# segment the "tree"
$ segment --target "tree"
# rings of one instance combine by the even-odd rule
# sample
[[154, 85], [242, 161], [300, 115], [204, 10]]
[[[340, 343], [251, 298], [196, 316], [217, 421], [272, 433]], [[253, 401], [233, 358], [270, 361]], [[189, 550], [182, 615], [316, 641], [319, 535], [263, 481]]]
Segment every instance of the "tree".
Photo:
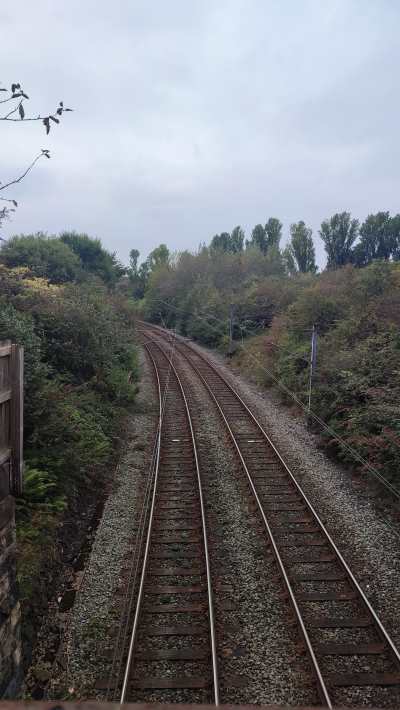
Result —
[[392, 258], [396, 261], [400, 261], [400, 213], [391, 218], [391, 228], [393, 241], [393, 245]]
[[68, 246], [57, 238], [38, 233], [34, 235], [22, 235], [13, 237], [3, 244], [0, 250], [0, 262], [10, 268], [21, 267], [28, 267], [34, 276], [46, 278], [52, 283], [62, 283], [75, 280], [80, 272], [81, 264], [79, 259]]
[[295, 260], [293, 250], [290, 244], [288, 244], [283, 251], [282, 255], [284, 264], [285, 264], [286, 272], [291, 276], [298, 273], [298, 267]]
[[239, 253], [243, 251], [243, 247], [245, 235], [243, 230], [240, 226], [236, 226], [230, 235], [228, 232], [223, 232], [214, 236], [210, 244], [210, 249], [213, 251], [229, 253]]
[[170, 254], [169, 250], [165, 244], [161, 244], [151, 252], [147, 258], [147, 261], [150, 271], [154, 271], [156, 269], [161, 266], [168, 265], [170, 260]]
[[314, 273], [318, 270], [315, 261], [315, 250], [312, 238], [312, 230], [306, 226], [303, 220], [290, 226], [291, 239], [285, 251], [285, 255], [287, 262], [289, 272], [298, 271], [302, 273]]
[[341, 213], [337, 213], [328, 220], [323, 221], [319, 233], [324, 244], [328, 257], [327, 265], [328, 269], [334, 269], [351, 262], [353, 255], [352, 247], [358, 236], [359, 223], [357, 219], [352, 219], [350, 213], [345, 212]]
[[222, 232], [221, 234], [217, 234], [212, 238], [210, 246], [211, 250], [223, 252], [227, 252], [230, 251], [230, 241], [231, 237], [228, 232]]
[[264, 228], [261, 224], [257, 224], [252, 231], [251, 240], [246, 242], [246, 247], [256, 246], [264, 255], [272, 247], [279, 249], [279, 245], [282, 232], [282, 223], [276, 218], [269, 218]]
[[282, 233], [282, 223], [276, 218], [270, 217], [265, 226], [266, 248], [266, 252], [270, 247], [275, 247], [279, 248], [280, 241]]
[[[168, 247], [164, 244], [161, 244], [153, 250], [137, 270], [135, 276], [131, 271], [134, 289], [133, 292], [134, 298], [142, 299], [148, 286], [150, 277], [158, 270], [169, 266], [171, 257]], [[132, 255], [133, 253], [134, 263], [136, 258], [136, 265], [139, 254], [136, 250], [132, 250], [130, 254], [131, 256], [131, 265], [132, 263]]]
[[[26, 116], [24, 104], [29, 98], [19, 83], [13, 82], [9, 90], [0, 86], [3, 97], [0, 101], [0, 105], [9, 104], [4, 108], [5, 113], [0, 116], [0, 121], [15, 122], [19, 123], [23, 122], [40, 121], [45, 127], [47, 136], [50, 131], [53, 123], [59, 124], [63, 113], [72, 111], [72, 109], [64, 107], [64, 103], [61, 101], [52, 114], [48, 114], [35, 116]], [[18, 177], [8, 180], [4, 184], [0, 183], [0, 192], [6, 191], [14, 185], [22, 181], [33, 168], [39, 160], [45, 157], [50, 159], [50, 152], [46, 149], [42, 149], [29, 165]], [[5, 219], [8, 219], [18, 206], [17, 201], [11, 197], [0, 196], [0, 201], [7, 203], [4, 207], [0, 208], [0, 226]]]
[[262, 224], [258, 224], [253, 228], [251, 236], [251, 240], [246, 243], [247, 247], [251, 246], [255, 246], [259, 248], [265, 254], [267, 249], [266, 242], [266, 236], [265, 229]]
[[370, 214], [360, 228], [360, 242], [354, 247], [354, 260], [357, 266], [364, 266], [369, 264], [374, 260], [380, 259], [389, 260], [395, 253], [398, 240], [398, 220], [391, 218], [389, 212], [379, 212], [376, 214]]
[[129, 254], [130, 262], [129, 260], [130, 268], [130, 269], [132, 276], [137, 274], [138, 268], [138, 261], [140, 254], [140, 252], [136, 249], [132, 249]]
[[108, 252], [102, 245], [100, 239], [91, 238], [87, 235], [74, 232], [65, 232], [60, 235], [60, 240], [70, 248], [79, 258], [84, 271], [92, 273], [96, 275], [109, 285], [114, 285], [119, 278], [127, 271], [120, 263], [116, 257], [115, 253]]
[[243, 251], [244, 236], [245, 237], [243, 229], [239, 226], [236, 226], [233, 230], [230, 236], [229, 246], [229, 250], [233, 253], [238, 253]]

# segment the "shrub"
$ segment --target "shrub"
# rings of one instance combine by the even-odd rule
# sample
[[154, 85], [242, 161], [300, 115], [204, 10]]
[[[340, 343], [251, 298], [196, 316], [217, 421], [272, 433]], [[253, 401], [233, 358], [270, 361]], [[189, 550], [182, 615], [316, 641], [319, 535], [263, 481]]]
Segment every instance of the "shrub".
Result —
[[2, 245], [0, 252], [0, 261], [9, 268], [22, 267], [28, 267], [33, 275], [39, 277], [45, 277], [51, 283], [62, 283], [75, 280], [80, 272], [80, 260], [71, 250], [68, 246], [55, 237], [49, 237], [41, 233], [33, 235], [26, 235], [14, 236]]

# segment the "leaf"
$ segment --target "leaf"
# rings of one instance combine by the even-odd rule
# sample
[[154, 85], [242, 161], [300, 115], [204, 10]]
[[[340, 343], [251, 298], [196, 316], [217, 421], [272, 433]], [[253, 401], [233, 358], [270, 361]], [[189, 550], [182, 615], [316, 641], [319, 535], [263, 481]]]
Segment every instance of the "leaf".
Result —
[[60, 101], [59, 104], [60, 107], [63, 107], [64, 103], [63, 105], [63, 101]]
[[66, 108], [63, 110], [70, 112], [74, 111], [72, 110], [74, 109]]
[[12, 200], [12, 204], [13, 203], [15, 207], [18, 207], [18, 204], [16, 200]]
[[43, 120], [43, 124], [45, 125], [46, 129], [46, 134], [49, 134], [50, 130], [50, 124], [49, 117], [45, 117]]
[[26, 93], [22, 91], [21, 94], [24, 98], [29, 99], [29, 97]]
[[58, 119], [55, 117], [51, 115], [49, 117], [50, 119], [58, 124], [60, 122], [59, 119]]
[[7, 89], [5, 88], [1, 88], [0, 86], [0, 91], [7, 91]]
[[63, 110], [62, 108], [58, 108], [56, 112], [58, 115], [62, 115]]
[[23, 120], [25, 115], [25, 112], [22, 103], [20, 103], [19, 106], [19, 113], [21, 120]]
[[18, 98], [22, 96], [22, 92], [15, 92], [13, 93], [11, 98]]

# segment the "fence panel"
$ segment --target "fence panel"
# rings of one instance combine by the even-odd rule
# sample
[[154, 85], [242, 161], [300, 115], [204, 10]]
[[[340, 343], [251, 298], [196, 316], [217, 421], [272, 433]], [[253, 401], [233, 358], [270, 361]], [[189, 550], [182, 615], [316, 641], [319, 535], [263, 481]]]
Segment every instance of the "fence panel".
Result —
[[4, 498], [9, 493], [20, 495], [22, 491], [23, 473], [23, 348], [13, 344], [9, 341], [0, 341], [0, 485], [0, 498]]

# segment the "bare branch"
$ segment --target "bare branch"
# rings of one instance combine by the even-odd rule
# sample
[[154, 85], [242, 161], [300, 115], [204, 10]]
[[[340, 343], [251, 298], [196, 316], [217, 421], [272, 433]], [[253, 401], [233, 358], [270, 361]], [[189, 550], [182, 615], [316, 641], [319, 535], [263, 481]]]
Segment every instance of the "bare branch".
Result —
[[13, 96], [9, 96], [8, 98], [0, 101], [0, 104], [2, 104], [6, 103], [15, 99], [15, 97]]
[[[60, 119], [55, 116], [61, 117], [64, 112], [70, 112], [73, 110], [65, 107], [61, 100], [53, 114], [25, 117], [25, 111], [22, 107], [23, 101], [29, 99], [28, 95], [24, 92], [19, 84], [13, 84], [11, 90], [12, 95], [0, 101], [0, 105], [14, 100], [21, 99], [11, 110], [3, 116], [0, 116], [0, 121], [21, 122], [41, 121], [45, 126], [47, 135], [50, 130], [50, 120], [58, 124]], [[19, 117], [13, 117], [18, 111]], [[6, 89], [0, 89], [3, 91]]]
[[[0, 105], [8, 103], [9, 105], [6, 110], [6, 114], [0, 117], [0, 121], [7, 121], [21, 123], [28, 121], [42, 122], [45, 128], [47, 135], [50, 131], [51, 123], [59, 124], [62, 116], [65, 111], [69, 112], [73, 110], [65, 107], [63, 101], [60, 101], [53, 114], [33, 116], [26, 118], [25, 109], [23, 105], [25, 100], [29, 100], [29, 97], [22, 88], [20, 83], [12, 82], [10, 90], [0, 86], [0, 92], [6, 92], [6, 98], [0, 100]], [[43, 157], [50, 158], [50, 152], [46, 149], [42, 149], [41, 151], [28, 166], [20, 176], [2, 185], [0, 181], [0, 191], [3, 191], [21, 182], [30, 172], [38, 161]], [[14, 205], [0, 208], [0, 225], [5, 220], [10, 218], [12, 212], [14, 212], [18, 205], [15, 199], [3, 197], [0, 197], [0, 201]], [[16, 104], [9, 103], [14, 101]], [[0, 240], [4, 241], [1, 237]]]
[[23, 101], [22, 99], [5, 117], [0, 117], [0, 120], [8, 120], [9, 116], [10, 116], [16, 112], [18, 111], [20, 105], [22, 105]]
[[40, 154], [36, 156], [32, 162], [20, 177], [12, 180], [4, 185], [0, 185], [0, 191], [4, 190], [12, 185], [19, 183], [32, 169], [37, 162], [43, 157], [50, 158], [49, 151], [43, 149]]

